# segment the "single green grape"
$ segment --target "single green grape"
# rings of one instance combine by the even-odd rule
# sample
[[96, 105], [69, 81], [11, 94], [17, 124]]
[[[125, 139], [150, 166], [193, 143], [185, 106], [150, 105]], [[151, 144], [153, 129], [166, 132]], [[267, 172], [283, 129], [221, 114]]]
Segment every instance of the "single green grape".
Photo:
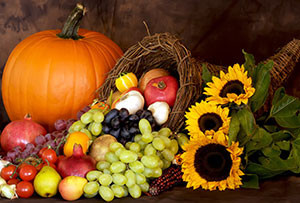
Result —
[[171, 134], [171, 130], [168, 128], [162, 128], [159, 130], [159, 134], [162, 136], [164, 136], [169, 137]]
[[83, 189], [84, 193], [91, 195], [92, 195], [98, 192], [100, 186], [99, 186], [98, 182], [94, 181], [90, 181], [92, 182], [88, 182], [87, 185], [86, 183]]
[[161, 168], [163, 168], [164, 164], [164, 163], [160, 158], [159, 160], [158, 167]]
[[141, 134], [137, 134], [136, 136], [135, 134], [134, 141], [135, 142], [137, 142], [141, 140], [142, 136]]
[[143, 134], [142, 137], [142, 141], [146, 143], [148, 143], [152, 142], [153, 138], [153, 137], [152, 133], [145, 133], [147, 134]]
[[131, 144], [134, 142], [126, 142], [125, 147], [127, 149], [129, 149]]
[[161, 169], [166, 169], [170, 167], [171, 163], [172, 162], [164, 159], [162, 160], [163, 162], [163, 168]]
[[132, 185], [134, 186], [128, 187], [129, 194], [134, 198], [139, 198], [141, 195], [142, 190], [141, 189], [137, 184]]
[[108, 187], [106, 186], [100, 186], [99, 191], [100, 196], [106, 201], [108, 202], [113, 200], [114, 198], [114, 194], [112, 190]]
[[143, 174], [139, 173], [136, 173], [136, 183], [138, 184], [142, 184], [146, 182], [146, 178]]
[[96, 136], [100, 135], [100, 134], [102, 131], [102, 124], [100, 123], [93, 122], [91, 128], [91, 133]]
[[122, 148], [120, 149], [124, 149], [124, 147], [121, 143], [117, 142], [112, 142], [110, 145], [110, 151], [115, 152], [119, 149]]
[[162, 169], [158, 167], [153, 169], [152, 168], [153, 173], [152, 176], [153, 178], [157, 178], [161, 176], [162, 174]]
[[128, 190], [127, 186], [124, 185], [122, 186], [124, 190], [124, 196], [122, 197], [127, 197], [128, 195]]
[[119, 161], [115, 161], [117, 162], [113, 162], [110, 167], [110, 171], [113, 173], [120, 173], [124, 171], [125, 171], [126, 167], [126, 166], [123, 162]]
[[125, 163], [130, 163], [136, 161], [138, 157], [137, 153], [136, 153], [132, 151], [127, 150], [123, 150], [120, 154], [120, 160]]
[[102, 123], [104, 119], [104, 115], [103, 112], [99, 111], [98, 111], [94, 113], [92, 117], [92, 118], [94, 121], [94, 122], [98, 123]]
[[109, 151], [109, 153], [108, 151], [105, 155], [105, 160], [111, 163], [118, 161], [119, 161], [119, 160], [118, 156], [114, 153]]
[[112, 187], [111, 188], [115, 196], [115, 197], [120, 198], [124, 196], [125, 192], [123, 187], [119, 185], [114, 184], [110, 186]]
[[155, 132], [152, 132], [153, 137], [159, 136], [159, 133], [157, 131], [153, 131]]
[[136, 184], [136, 180], [135, 173], [131, 170], [126, 170], [125, 175], [125, 176], [127, 179], [126, 186], [129, 187], [134, 186], [132, 185]]
[[137, 173], [142, 173], [144, 170], [144, 164], [142, 162], [138, 161], [134, 161], [134, 162], [129, 163], [129, 168], [133, 171]]
[[139, 129], [142, 135], [147, 134], [151, 134], [152, 130], [151, 125], [147, 119], [144, 118], [140, 120], [139, 123]]
[[165, 149], [165, 144], [161, 138], [160, 139], [160, 135], [159, 137], [155, 137], [153, 140], [152, 144], [155, 149], [161, 151], [164, 149]]
[[145, 165], [145, 167], [153, 169], [151, 168], [154, 168], [158, 167], [159, 162], [159, 158], [157, 156], [151, 155], [146, 155], [141, 158], [141, 162]]
[[74, 122], [71, 127], [74, 132], [77, 132], [84, 128], [85, 128], [85, 124], [83, 123], [79, 120], [75, 122]]
[[168, 148], [174, 153], [172, 154], [177, 154], [179, 147], [178, 149], [178, 144], [177, 140], [173, 139], [171, 141], [171, 146]]
[[137, 143], [132, 143], [129, 148], [129, 150], [133, 151], [134, 152], [138, 153], [141, 149], [140, 145]]
[[86, 174], [86, 176], [87, 180], [90, 181], [94, 181], [98, 179], [101, 174], [104, 174], [100, 171], [94, 170], [90, 171]]
[[141, 188], [142, 192], [148, 192], [149, 191], [149, 187], [150, 187], [148, 182], [146, 182], [142, 184], [139, 184], [140, 188]]
[[180, 134], [177, 134], [176, 138], [177, 138], [178, 143], [181, 149], [182, 149], [182, 148], [185, 144], [189, 142], [189, 140], [186, 134], [182, 133], [178, 133]]
[[114, 184], [118, 185], [122, 185], [126, 184], [127, 180], [126, 176], [122, 174], [118, 173], [116, 173], [112, 175], [113, 181]]
[[81, 122], [84, 124], [88, 124], [92, 122], [93, 120], [93, 113], [89, 112], [87, 112], [83, 114], [82, 115], [80, 118]]
[[164, 158], [165, 159], [172, 162], [174, 158], [174, 155], [172, 151], [168, 149], [164, 149], [162, 152], [162, 154]]
[[100, 161], [98, 162], [97, 162], [96, 166], [97, 170], [102, 171], [102, 170], [110, 168], [110, 164], [111, 165], [109, 162], [105, 161]]
[[153, 146], [152, 144], [147, 144], [144, 150], [144, 155], [155, 155], [157, 151], [156, 150]]
[[109, 174], [103, 174], [99, 176], [98, 180], [101, 185], [106, 186], [110, 185], [112, 183], [112, 179], [113, 180], [111, 175]]

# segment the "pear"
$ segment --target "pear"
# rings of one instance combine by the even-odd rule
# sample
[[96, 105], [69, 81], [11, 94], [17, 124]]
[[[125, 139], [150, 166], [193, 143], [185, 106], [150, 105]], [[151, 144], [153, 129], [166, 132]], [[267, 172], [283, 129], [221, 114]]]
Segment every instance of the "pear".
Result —
[[70, 201], [76, 200], [80, 198], [84, 192], [83, 189], [86, 184], [87, 184], [87, 180], [84, 178], [76, 176], [67, 176], [60, 182], [59, 187], [59, 191], [63, 199]]
[[51, 167], [49, 166], [44, 166], [36, 176], [34, 180], [34, 188], [35, 190], [40, 196], [45, 197], [51, 197], [57, 194], [58, 186], [61, 180], [61, 178], [57, 171]]

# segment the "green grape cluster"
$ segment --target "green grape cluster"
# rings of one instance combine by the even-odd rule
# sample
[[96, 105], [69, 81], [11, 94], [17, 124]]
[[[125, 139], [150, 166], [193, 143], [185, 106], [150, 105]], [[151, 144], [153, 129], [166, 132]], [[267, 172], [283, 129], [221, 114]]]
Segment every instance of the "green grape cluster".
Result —
[[92, 141], [98, 136], [101, 134], [102, 130], [102, 123], [104, 120], [104, 114], [103, 110], [99, 109], [90, 109], [90, 110], [83, 114], [78, 121], [74, 122], [68, 131], [70, 133], [79, 131], [85, 133], [90, 139]]
[[97, 170], [91, 171], [88, 173], [86, 177], [89, 182], [84, 186], [84, 196], [90, 198], [94, 197], [98, 194], [106, 201], [112, 201], [115, 197], [119, 198], [128, 196], [129, 195], [134, 198], [139, 198], [143, 192], [148, 192], [149, 188], [148, 180], [151, 178], [159, 178], [162, 174], [162, 170], [169, 167], [175, 155], [178, 151], [178, 143], [176, 139], [170, 138], [171, 132], [170, 128], [163, 128], [157, 132], [152, 132], [150, 124], [146, 119], [141, 119], [139, 122], [139, 128], [142, 133], [134, 137], [134, 142], [127, 142], [125, 146], [118, 142], [111, 143], [110, 147], [110, 151], [105, 154], [105, 161], [98, 162], [96, 166]]

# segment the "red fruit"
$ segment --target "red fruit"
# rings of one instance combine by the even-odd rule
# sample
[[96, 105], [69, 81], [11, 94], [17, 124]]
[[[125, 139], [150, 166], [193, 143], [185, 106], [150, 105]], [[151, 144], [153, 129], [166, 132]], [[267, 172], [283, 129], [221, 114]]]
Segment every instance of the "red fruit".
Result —
[[15, 184], [16, 186], [18, 182], [19, 184], [20, 180], [15, 178], [13, 179], [11, 179], [7, 181], [7, 184], [10, 185]]
[[77, 176], [85, 178], [86, 174], [90, 171], [96, 169], [95, 164], [96, 166], [96, 161], [91, 157], [87, 155], [84, 155], [81, 145], [75, 144], [73, 148], [73, 152], [72, 156], [63, 158], [59, 161], [57, 166], [57, 170], [63, 178], [69, 176]]
[[148, 83], [144, 92], [144, 96], [146, 101], [147, 106], [148, 106], [155, 102], [160, 101], [166, 102], [171, 107], [174, 105], [178, 88], [178, 83], [176, 78], [172, 76], [164, 76], [157, 78], [153, 79]]
[[11, 179], [17, 178], [17, 174], [18, 175], [16, 170], [16, 166], [12, 165], [11, 165], [4, 167], [1, 171], [1, 177], [5, 180], [7, 181]]
[[43, 150], [41, 154], [41, 157], [44, 162], [47, 163], [47, 160], [50, 164], [51, 163], [55, 164], [57, 160], [57, 156], [55, 151], [52, 149], [48, 148], [44, 149], [46, 150], [40, 149]]
[[27, 181], [32, 181], [35, 177], [37, 173], [37, 169], [34, 166], [30, 165], [26, 165], [24, 166], [20, 169], [19, 176], [22, 180]]
[[27, 143], [31, 143], [35, 144], [35, 137], [39, 136], [40, 135], [45, 135], [47, 132], [44, 127], [30, 119], [32, 118], [26, 115], [24, 119], [22, 120], [13, 121], [6, 126], [3, 131], [1, 135], [1, 146], [3, 150], [7, 152], [8, 151], [12, 150], [14, 147], [19, 146], [23, 149], [24, 149]]
[[32, 183], [27, 181], [23, 181], [19, 182], [16, 186], [16, 192], [19, 197], [24, 198], [28, 198], [32, 196], [34, 192], [34, 189]]

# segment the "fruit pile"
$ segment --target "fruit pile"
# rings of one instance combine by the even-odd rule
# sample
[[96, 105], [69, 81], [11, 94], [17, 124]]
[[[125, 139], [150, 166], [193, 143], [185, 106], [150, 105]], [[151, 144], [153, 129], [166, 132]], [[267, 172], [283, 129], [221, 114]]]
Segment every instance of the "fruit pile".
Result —
[[178, 142], [174, 139], [170, 138], [171, 132], [169, 128], [163, 128], [157, 132], [156, 131], [152, 132], [150, 123], [145, 119], [141, 119], [139, 122], [139, 130], [143, 133], [135, 136], [133, 142], [127, 142], [125, 146], [118, 142], [112, 142], [109, 146], [110, 151], [105, 154], [105, 161], [99, 161], [96, 166], [97, 170], [93, 170], [87, 173], [86, 177], [89, 182], [84, 187], [84, 196], [88, 198], [96, 197], [98, 193], [106, 201], [112, 201], [116, 197], [118, 198], [125, 197], [129, 194], [134, 198], [139, 198], [143, 192], [149, 192], [149, 179], [154, 178], [159, 178], [162, 174], [162, 170], [168, 168], [178, 150]]
[[[38, 107], [26, 105], [19, 111], [7, 109], [9, 113], [15, 114], [12, 122], [6, 126], [1, 134], [1, 147], [4, 152], [2, 159], [7, 161], [4, 167], [0, 169], [3, 182], [13, 185], [3, 187], [10, 192], [4, 196], [11, 199], [17, 195], [21, 198], [29, 198], [35, 192], [42, 197], [48, 198], [55, 196], [59, 192], [63, 199], [70, 201], [78, 199], [83, 195], [89, 199], [99, 194], [102, 199], [109, 201], [129, 195], [134, 198], [138, 198], [144, 193], [152, 191], [150, 183], [154, 180], [162, 176], [164, 170], [170, 167], [180, 147], [189, 140], [184, 136], [174, 136], [168, 127], [161, 128], [168, 120], [171, 109], [175, 103], [178, 86], [178, 80], [163, 69], [153, 69], [147, 72], [138, 79], [134, 73], [122, 73], [114, 82], [118, 91], [112, 92], [107, 101], [95, 101], [78, 112], [77, 111], [93, 99], [93, 92], [100, 86], [104, 79], [104, 72], [110, 71], [105, 67], [113, 67], [121, 52], [113, 42], [101, 35], [98, 49], [101, 56], [107, 51], [114, 56], [101, 57], [96, 55], [78, 62], [78, 64], [87, 64], [93, 70], [90, 77], [78, 75], [78, 82], [68, 78], [70, 74], [65, 74], [61, 66], [50, 68], [61, 74], [54, 77], [57, 81], [63, 78], [62, 82], [48, 82], [50, 90], [56, 89], [57, 95], [47, 95], [40, 98], [48, 98], [52, 101], [40, 101]], [[72, 40], [81, 38], [87, 31], [78, 30], [78, 26], [85, 10], [79, 3], [73, 11], [61, 33], [52, 36], [59, 42], [71, 43], [74, 49]], [[20, 120], [19, 114], [26, 108], [32, 114], [33, 120], [28, 116]], [[168, 188], [181, 178], [167, 182], [169, 187], [159, 188], [159, 192]], [[75, 95], [83, 95], [88, 98], [73, 98]], [[91, 64], [102, 67], [98, 72]], [[57, 106], [45, 110], [39, 107], [52, 106]], [[77, 70], [87, 72], [83, 67], [79, 66]], [[80, 59], [84, 57], [71, 57], [73, 60]], [[100, 62], [89, 60], [101, 58]], [[77, 120], [71, 118], [77, 113]], [[32, 90], [33, 95], [41, 95]], [[23, 99], [13, 100], [21, 103]], [[95, 40], [95, 48], [99, 44]], [[69, 64], [76, 64], [72, 60]], [[165, 176], [170, 176], [168, 171]], [[69, 32], [72, 36], [66, 36]], [[73, 96], [68, 95], [72, 91]], [[11, 99], [5, 99], [8, 103]], [[71, 73], [76, 70], [70, 69]], [[102, 47], [102, 43], [107, 44]], [[55, 101], [55, 105], [51, 102]]]

